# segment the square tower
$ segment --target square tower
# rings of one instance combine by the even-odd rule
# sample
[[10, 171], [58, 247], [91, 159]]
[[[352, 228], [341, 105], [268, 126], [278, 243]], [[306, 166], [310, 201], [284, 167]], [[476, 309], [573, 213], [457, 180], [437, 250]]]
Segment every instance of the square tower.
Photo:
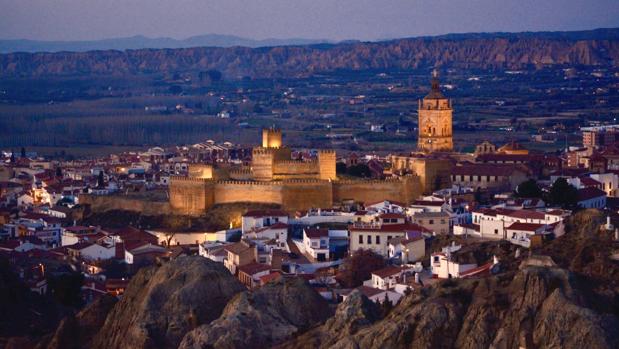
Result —
[[418, 109], [419, 122], [418, 123], [418, 150], [427, 153], [444, 151], [446, 152], [453, 151], [452, 124], [452, 116], [453, 112], [451, 102], [441, 92], [437, 73], [434, 69], [432, 81], [432, 91], [419, 102]]

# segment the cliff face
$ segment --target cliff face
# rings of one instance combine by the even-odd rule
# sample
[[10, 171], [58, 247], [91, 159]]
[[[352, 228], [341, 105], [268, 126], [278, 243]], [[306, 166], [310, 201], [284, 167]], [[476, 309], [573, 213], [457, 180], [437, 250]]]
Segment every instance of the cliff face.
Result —
[[221, 264], [196, 256], [191, 257], [182, 257], [158, 267], [151, 267], [143, 269], [132, 279], [122, 299], [109, 314], [103, 326], [93, 340], [92, 348], [177, 348], [184, 335], [193, 328], [210, 322], [218, 318], [228, 301], [236, 294], [245, 289]]
[[460, 35], [453, 37], [419, 38], [370, 43], [346, 43], [334, 45], [310, 46], [285, 46], [253, 49], [244, 47], [221, 48], [207, 47], [176, 49], [148, 49], [120, 51], [63, 52], [53, 53], [15, 53], [0, 55], [0, 77], [53, 75], [110, 74], [122, 75], [155, 72], [201, 71], [212, 69], [222, 71], [227, 78], [238, 78], [243, 76], [260, 77], [300, 76], [339, 69], [408, 69], [427, 66], [455, 66], [475, 68], [517, 68], [533, 65], [592, 65], [611, 66], [619, 64], [619, 44], [616, 31], [611, 29], [604, 35], [591, 35], [584, 39], [577, 35], [513, 34]]
[[36, 347], [41, 349], [45, 348], [50, 349], [71, 349], [90, 348], [92, 344], [92, 340], [95, 335], [103, 325], [108, 314], [117, 302], [115, 297], [106, 295], [98, 299], [74, 316], [69, 316], [61, 321], [56, 331], [49, 341], [43, 341]]
[[252, 293], [246, 292], [237, 295], [226, 307], [221, 317], [207, 325], [203, 325], [188, 333], [179, 347], [183, 349], [198, 348], [241, 348], [245, 347], [260, 348], [268, 348], [326, 320], [331, 314], [329, 306], [325, 300], [307, 285], [303, 279], [284, 279], [267, 285]]
[[525, 347], [554, 348], [612, 348], [618, 345], [619, 321], [613, 314], [602, 315], [583, 306], [580, 293], [574, 287], [571, 273], [559, 268], [526, 266], [511, 279], [508, 275], [486, 279], [452, 282], [445, 282], [438, 287], [429, 289], [427, 293], [408, 296], [384, 319], [361, 327], [354, 335], [333, 324], [346, 320], [347, 314], [359, 313], [361, 302], [346, 302], [341, 304], [334, 321], [329, 322], [309, 335], [302, 336], [282, 346], [289, 348], [297, 347], [346, 348], [449, 348], [512, 348]]

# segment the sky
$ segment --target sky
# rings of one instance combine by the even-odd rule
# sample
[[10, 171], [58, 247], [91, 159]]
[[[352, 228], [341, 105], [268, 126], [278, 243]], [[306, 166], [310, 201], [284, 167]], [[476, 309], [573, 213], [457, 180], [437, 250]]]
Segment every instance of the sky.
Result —
[[579, 30], [606, 27], [619, 27], [619, 0], [0, 0], [0, 39], [65, 40], [88, 40], [142, 35], [150, 37], [170, 37], [179, 39], [202, 34], [226, 34], [255, 39], [276, 38], [297, 38], [343, 40], [350, 39], [367, 40], [467, 32], [524, 31], [546, 31]]

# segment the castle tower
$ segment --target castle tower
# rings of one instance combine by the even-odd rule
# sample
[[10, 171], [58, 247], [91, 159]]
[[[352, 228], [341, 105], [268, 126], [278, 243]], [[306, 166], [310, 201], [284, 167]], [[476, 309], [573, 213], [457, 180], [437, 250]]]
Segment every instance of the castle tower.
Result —
[[432, 89], [429, 94], [419, 101], [418, 107], [419, 125], [418, 141], [417, 150], [424, 152], [449, 151], [453, 151], [452, 124], [452, 108], [451, 101], [444, 96], [440, 90], [438, 75], [434, 69], [431, 83]]
[[319, 178], [323, 180], [337, 180], [336, 173], [336, 152], [333, 150], [319, 150], [318, 153]]
[[273, 127], [265, 129], [262, 130], [262, 148], [280, 148], [282, 145], [282, 134], [281, 129], [277, 129]]

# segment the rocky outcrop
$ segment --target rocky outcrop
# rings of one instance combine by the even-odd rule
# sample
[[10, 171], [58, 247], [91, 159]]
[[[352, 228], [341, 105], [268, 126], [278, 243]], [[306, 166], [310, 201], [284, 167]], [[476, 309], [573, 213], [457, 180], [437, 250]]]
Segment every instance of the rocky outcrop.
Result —
[[177, 348], [186, 333], [203, 324], [207, 324], [219, 317], [229, 300], [245, 288], [229, 272], [223, 265], [197, 256], [178, 258], [159, 267], [144, 268], [132, 279], [121, 301], [117, 303], [108, 316], [103, 326], [92, 342], [92, 348]]
[[334, 45], [306, 46], [286, 46], [263, 48], [232, 47], [228, 48], [204, 47], [176, 49], [147, 49], [120, 51], [65, 52], [51, 53], [15, 53], [0, 55], [0, 77], [57, 75], [140, 74], [155, 72], [202, 71], [213, 69], [221, 71], [227, 78], [237, 78], [245, 76], [264, 78], [287, 76], [303, 76], [315, 73], [340, 69], [362, 70], [367, 69], [409, 69], [427, 66], [455, 66], [473, 68], [518, 68], [543, 65], [587, 65], [616, 66], [619, 61], [619, 49], [617, 29], [609, 29], [585, 36], [568, 33], [553, 36], [547, 33], [509, 34], [468, 34], [430, 38], [413, 38], [379, 42], [345, 43]]
[[275, 282], [270, 283], [253, 292], [245, 292], [238, 295], [227, 305], [221, 317], [207, 325], [200, 326], [186, 335], [179, 348], [185, 349], [196, 348], [269, 348], [326, 320], [331, 314], [327, 302], [311, 288], [303, 279], [297, 278], [290, 279], [285, 278]]
[[57, 349], [82, 349], [90, 348], [92, 344], [92, 339], [103, 325], [108, 314], [117, 302], [117, 298], [106, 295], [99, 298], [85, 308], [76, 315], [68, 317], [62, 320], [52, 338], [46, 343], [40, 343], [38, 348]]
[[285, 343], [284, 347], [359, 348], [514, 348], [522, 347], [549, 348], [613, 348], [619, 345], [619, 320], [613, 314], [601, 314], [587, 308], [571, 274], [564, 269], [528, 266], [518, 272], [479, 280], [446, 281], [421, 293], [408, 296], [384, 319], [372, 323], [368, 321], [352, 334], [344, 330], [338, 331], [328, 327], [334, 319], [312, 332], [319, 340], [306, 335]]
[[359, 329], [370, 325], [381, 318], [380, 310], [377, 304], [371, 301], [360, 292], [355, 290], [338, 306], [334, 316], [327, 321], [324, 325], [311, 330], [292, 341], [284, 343], [277, 348], [282, 349], [293, 349], [301, 344], [306, 347], [319, 348], [329, 348], [341, 339], [355, 334]]

